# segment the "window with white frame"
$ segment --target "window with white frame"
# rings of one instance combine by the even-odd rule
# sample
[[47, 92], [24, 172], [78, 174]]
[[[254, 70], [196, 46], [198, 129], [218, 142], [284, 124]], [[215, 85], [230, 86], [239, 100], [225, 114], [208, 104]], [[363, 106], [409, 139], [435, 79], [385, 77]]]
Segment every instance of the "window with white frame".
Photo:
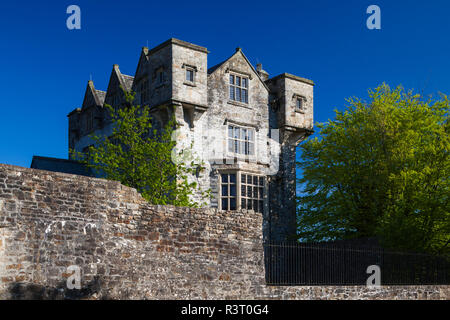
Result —
[[230, 100], [244, 103], [248, 103], [248, 87], [249, 81], [248, 77], [239, 76], [237, 75], [231, 74], [230, 77], [229, 84], [230, 92], [229, 96]]
[[235, 210], [244, 209], [253, 210], [257, 212], [263, 213], [264, 209], [264, 200], [265, 178], [264, 176], [255, 175], [242, 172], [229, 172], [227, 173], [222, 173], [220, 177], [221, 181], [220, 205], [221, 210]]
[[237, 210], [237, 173], [222, 173], [221, 176], [221, 210]]
[[233, 153], [247, 155], [255, 155], [255, 130], [252, 128], [247, 128], [229, 124], [228, 127], [228, 151]]
[[241, 174], [240, 184], [241, 188], [241, 209], [252, 209], [256, 212], [263, 212], [264, 200], [263, 202], [264, 194], [264, 177], [260, 176], [253, 175], [247, 174]]

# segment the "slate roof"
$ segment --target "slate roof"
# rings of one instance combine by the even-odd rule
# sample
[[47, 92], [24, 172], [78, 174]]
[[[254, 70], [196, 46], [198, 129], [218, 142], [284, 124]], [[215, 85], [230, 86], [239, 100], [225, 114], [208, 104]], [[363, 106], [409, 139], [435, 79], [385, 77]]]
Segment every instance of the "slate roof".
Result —
[[103, 106], [105, 100], [106, 94], [106, 92], [101, 90], [97, 90], [96, 88], [96, 93], [98, 98], [99, 98], [101, 104], [99, 105]]
[[134, 79], [134, 77], [129, 75], [122, 74], [123, 80], [124, 80], [124, 84], [126, 88], [124, 88], [128, 91], [130, 91], [132, 87]]
[[222, 65], [230, 59], [227, 59], [223, 61], [222, 62], [215, 65], [208, 69], [207, 74], [208, 72], [208, 75], [212, 73]]

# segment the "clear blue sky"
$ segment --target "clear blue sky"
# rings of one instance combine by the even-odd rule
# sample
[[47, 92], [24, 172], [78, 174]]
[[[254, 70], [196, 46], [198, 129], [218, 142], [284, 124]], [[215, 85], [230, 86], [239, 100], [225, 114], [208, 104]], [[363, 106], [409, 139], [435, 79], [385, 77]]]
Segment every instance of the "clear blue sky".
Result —
[[[97, 89], [105, 90], [113, 64], [118, 63], [123, 73], [134, 75], [141, 48], [148, 42], [150, 48], [172, 37], [208, 47], [209, 51], [209, 67], [229, 57], [239, 45], [252, 63], [260, 62], [271, 75], [287, 72], [315, 80], [315, 121], [325, 121], [333, 116], [333, 108], [343, 108], [347, 96], [365, 97], [368, 88], [375, 87], [384, 81], [393, 86], [400, 84], [429, 93], [450, 93], [450, 1], [429, 0], [425, 1], [405, 0], [279, 1], [112, 1], [100, 0], [42, 1], [3, 1], [0, 5], [0, 58], [1, 63], [0, 90], [0, 162], [29, 167], [33, 155], [39, 155], [66, 158], [68, 145], [68, 113], [81, 105], [87, 82], [91, 73]], [[367, 30], [366, 25], [366, 9], [371, 3], [381, 7], [382, 30]], [[81, 7], [81, 30], [70, 31], [66, 27], [66, 8], [73, 3]]]

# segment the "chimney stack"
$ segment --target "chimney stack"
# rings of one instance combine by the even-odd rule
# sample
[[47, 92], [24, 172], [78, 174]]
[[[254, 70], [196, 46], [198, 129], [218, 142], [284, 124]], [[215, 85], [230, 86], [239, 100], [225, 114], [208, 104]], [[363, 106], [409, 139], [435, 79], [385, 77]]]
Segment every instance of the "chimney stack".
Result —
[[262, 64], [260, 63], [258, 63], [256, 67], [257, 72], [259, 76], [260, 76], [263, 81], [264, 81], [268, 80], [269, 76], [269, 75], [266, 71], [262, 69]]

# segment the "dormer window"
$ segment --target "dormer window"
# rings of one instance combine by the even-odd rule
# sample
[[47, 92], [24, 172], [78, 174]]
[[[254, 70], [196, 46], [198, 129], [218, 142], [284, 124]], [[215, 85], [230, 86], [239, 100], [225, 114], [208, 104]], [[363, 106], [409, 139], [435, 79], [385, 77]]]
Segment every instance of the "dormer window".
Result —
[[248, 103], [248, 85], [249, 81], [248, 77], [245, 77], [231, 74], [230, 77], [230, 87], [230, 100], [244, 103]]

